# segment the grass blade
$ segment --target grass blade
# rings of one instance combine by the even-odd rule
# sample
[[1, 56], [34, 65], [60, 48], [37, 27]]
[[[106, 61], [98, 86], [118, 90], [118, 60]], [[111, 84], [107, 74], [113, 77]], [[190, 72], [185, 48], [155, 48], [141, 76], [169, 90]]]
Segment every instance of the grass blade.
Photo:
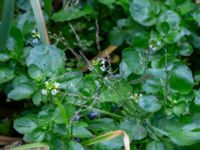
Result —
[[35, 18], [36, 23], [38, 28], [39, 33], [41, 37], [42, 42], [46, 45], [49, 45], [49, 42], [48, 35], [46, 27], [44, 18], [41, 7], [40, 2], [39, 0], [30, 0], [30, 1], [33, 11]]
[[11, 150], [26, 150], [40, 148], [46, 148], [48, 150], [49, 148], [49, 146], [45, 143], [30, 143], [32, 144], [27, 144], [20, 146], [19, 146], [15, 148], [11, 148]]
[[124, 136], [124, 140], [123, 138], [124, 142], [125, 150], [130, 150], [130, 140], [127, 134], [125, 134], [127, 133], [121, 130], [115, 130], [117, 131], [112, 131], [102, 135], [96, 137], [82, 143], [82, 144], [87, 145], [91, 145], [106, 141], [110, 140], [116, 137], [123, 135]]
[[6, 48], [6, 44], [9, 37], [10, 28], [11, 28], [12, 19], [14, 11], [14, 8], [15, 0], [4, 0], [3, 11], [1, 24], [0, 29], [0, 50], [4, 50]]

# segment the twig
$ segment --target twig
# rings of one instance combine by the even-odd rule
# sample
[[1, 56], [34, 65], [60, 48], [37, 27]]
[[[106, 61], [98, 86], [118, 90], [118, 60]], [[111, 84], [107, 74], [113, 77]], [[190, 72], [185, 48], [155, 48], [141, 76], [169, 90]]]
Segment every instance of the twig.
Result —
[[99, 26], [97, 18], [95, 21], [96, 27], [96, 41], [97, 49], [100, 53], [101, 48], [100, 44], [99, 31]]
[[82, 47], [84, 46], [82, 44], [79, 36], [76, 32], [74, 28], [70, 22], [69, 25], [72, 31], [75, 36], [76, 39], [78, 43], [79, 48], [83, 51]]

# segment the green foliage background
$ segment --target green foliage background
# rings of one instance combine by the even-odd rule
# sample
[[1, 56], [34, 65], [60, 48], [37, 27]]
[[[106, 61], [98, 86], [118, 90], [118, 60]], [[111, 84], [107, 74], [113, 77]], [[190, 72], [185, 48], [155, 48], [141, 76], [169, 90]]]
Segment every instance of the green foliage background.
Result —
[[[34, 31], [37, 27], [30, 1], [16, 0], [15, 5], [14, 17], [11, 23], [10, 33], [5, 46], [1, 45], [0, 56], [0, 90], [6, 94], [9, 101], [21, 102], [23, 109], [17, 116], [13, 116], [15, 120], [13, 124], [15, 130], [22, 135], [25, 142], [43, 142], [48, 144], [52, 150], [57, 149], [84, 150], [124, 150], [122, 136], [90, 146], [84, 145], [83, 141], [87, 141], [92, 138], [110, 131], [123, 130], [128, 134], [131, 141], [131, 150], [197, 150], [200, 142], [200, 113], [199, 109], [200, 103], [200, 73], [199, 69], [200, 65], [198, 60], [200, 47], [199, 27], [200, 23], [200, 5], [190, 0], [95, 0], [65, 1], [61, 4], [57, 1], [45, 0], [41, 1], [44, 16], [49, 34], [50, 45], [43, 43], [40, 32]], [[87, 64], [90, 59], [94, 57], [109, 45], [114, 45], [119, 48], [109, 57], [97, 59]], [[10, 119], [7, 124], [2, 119], [0, 126], [1, 133], [11, 125]], [[80, 71], [86, 64], [89, 65], [89, 72]], [[120, 61], [113, 63], [114, 56], [120, 57]], [[0, 30], [5, 28], [2, 20]]]

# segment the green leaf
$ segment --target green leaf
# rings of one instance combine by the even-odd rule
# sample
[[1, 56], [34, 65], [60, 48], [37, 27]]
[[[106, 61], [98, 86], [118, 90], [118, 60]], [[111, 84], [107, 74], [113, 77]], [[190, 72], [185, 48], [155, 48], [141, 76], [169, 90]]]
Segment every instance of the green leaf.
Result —
[[79, 90], [84, 96], [88, 96], [88, 97], [93, 95], [96, 90], [96, 86], [95, 82], [93, 78], [88, 76], [85, 76], [85, 79], [84, 77], [80, 83]]
[[13, 79], [14, 77], [14, 70], [12, 69], [7, 68], [9, 67], [0, 67], [0, 84], [7, 82]]
[[[56, 107], [56, 108], [53, 113], [52, 118], [54, 121], [55, 122], [58, 124], [62, 124], [65, 123], [65, 119], [59, 107]], [[71, 104], [65, 103], [67, 104], [62, 104], [63, 107], [65, 111], [67, 117], [70, 118], [74, 115], [75, 111], [75, 107]]]
[[147, 69], [144, 75], [144, 76], [148, 77], [147, 78], [144, 82], [142, 86], [143, 90], [147, 93], [156, 93], [163, 90], [163, 84], [165, 81], [165, 76], [166, 78], [165, 72], [161, 69]]
[[174, 131], [170, 132], [169, 137], [174, 143], [181, 146], [185, 146], [192, 145], [196, 143], [199, 143], [200, 141], [200, 132], [194, 132], [186, 130], [177, 130], [179, 131]]
[[0, 62], [5, 62], [9, 60], [10, 58], [10, 56], [8, 54], [4, 52], [0, 52]]
[[140, 53], [141, 49], [140, 48], [137, 52], [137, 49], [129, 48], [128, 48], [124, 50], [122, 56], [123, 54], [123, 60], [126, 64], [129, 70], [133, 73], [138, 74], [136, 75], [140, 75], [144, 72], [145, 68], [146, 65], [145, 64], [144, 55], [141, 51]]
[[164, 42], [171, 43], [169, 44], [177, 42], [179, 39], [185, 35], [185, 29], [180, 26], [181, 22], [181, 18], [180, 17], [176, 12], [171, 10], [166, 10], [168, 11], [164, 11], [159, 17], [157, 23], [157, 29], [161, 35], [166, 36], [164, 39], [166, 41]]
[[14, 121], [14, 125], [15, 131], [16, 129], [19, 133], [24, 134], [30, 133], [32, 132], [38, 127], [35, 121], [34, 122], [31, 116], [25, 116], [20, 118], [19, 118]]
[[157, 98], [158, 97], [156, 97], [152, 95], [144, 95], [141, 97], [140, 98], [138, 102], [139, 105], [144, 111], [149, 112], [155, 112], [161, 109], [162, 105], [161, 104]]
[[65, 56], [64, 52], [52, 45], [49, 46], [39, 45], [30, 50], [30, 53], [26, 61], [27, 61], [28, 66], [34, 65], [36, 66], [44, 72], [47, 77], [57, 74], [61, 72], [63, 72], [64, 68], [65, 60], [66, 59]]
[[16, 88], [20, 85], [24, 83], [30, 83], [31, 82], [29, 78], [25, 75], [21, 74], [23, 75], [20, 75], [16, 77], [15, 78], [12, 82], [13, 88]]
[[165, 150], [165, 147], [163, 143], [157, 141], [154, 141], [147, 143], [146, 148], [146, 150]]
[[29, 75], [32, 79], [40, 81], [40, 80], [44, 79], [45, 76], [43, 71], [36, 66], [34, 65], [30, 65], [28, 68], [28, 73]]
[[83, 138], [87, 138], [92, 137], [92, 133], [84, 127], [82, 126], [75, 126], [77, 125], [73, 126], [73, 136], [76, 137]]
[[42, 96], [41, 91], [37, 91], [37, 92], [33, 94], [32, 99], [34, 105], [40, 105], [43, 99], [43, 94]]
[[107, 118], [100, 118], [102, 119], [95, 120], [92, 122], [91, 123], [89, 126], [89, 129], [93, 131], [102, 131], [106, 132], [116, 130], [117, 128], [117, 126], [113, 119]]
[[194, 21], [195, 20], [198, 24], [199, 26], [200, 24], [200, 9], [197, 9], [193, 14]]
[[119, 128], [125, 131], [127, 131], [125, 132], [129, 135], [130, 139], [136, 140], [140, 140], [144, 139], [147, 135], [147, 132], [145, 128], [142, 124], [140, 120], [135, 118], [130, 118], [132, 119], [127, 119], [123, 120], [120, 124], [120, 127]]
[[178, 48], [179, 52], [179, 54], [183, 56], [190, 56], [191, 55], [193, 51], [193, 47], [192, 46], [189, 42], [185, 41], [183, 42], [181, 42], [178, 46], [179, 50]]
[[109, 36], [109, 40], [111, 44], [118, 46], [122, 45], [124, 43], [126, 36], [125, 38], [124, 32], [120, 31], [122, 30], [117, 29], [113, 29], [110, 33]]
[[127, 79], [128, 77], [132, 72], [128, 67], [126, 63], [125, 64], [124, 60], [122, 60], [119, 67], [120, 69], [120, 73], [121, 77], [124, 77], [122, 78]]
[[94, 14], [94, 11], [92, 7], [88, 5], [87, 5], [82, 8], [83, 9], [76, 7], [68, 7], [56, 13], [54, 13], [54, 16], [53, 14], [52, 19], [56, 22], [60, 22], [69, 21], [80, 18], [81, 17], [92, 14], [93, 12]]
[[129, 98], [129, 94], [132, 90], [132, 87], [130, 85], [123, 81], [118, 82], [114, 81], [116, 82], [109, 83], [108, 85], [103, 86], [100, 93], [100, 97], [99, 97], [102, 102], [118, 102], [127, 100]]
[[199, 90], [197, 91], [195, 90], [194, 92], [195, 96], [194, 103], [198, 106], [200, 106], [200, 91]]
[[175, 115], [179, 116], [186, 112], [186, 107], [187, 107], [185, 102], [181, 102], [177, 104], [173, 107], [173, 111]]
[[191, 70], [186, 66], [184, 65], [180, 65], [176, 67], [170, 72], [169, 77], [169, 84], [170, 88], [174, 90], [179, 93], [183, 94], [187, 94], [188, 93], [192, 90], [193, 84], [194, 83]]
[[149, 40], [150, 36], [148, 32], [142, 31], [136, 31], [133, 35], [133, 40], [132, 38], [133, 42], [133, 46], [135, 47], [142, 48], [148, 48], [149, 44]]
[[74, 141], [70, 141], [69, 144], [69, 150], [84, 150], [84, 149], [81, 144], [78, 143]]
[[145, 26], [151, 26], [155, 24], [157, 19], [157, 16], [160, 10], [159, 11], [159, 7], [158, 3], [152, 0], [133, 0], [131, 4], [130, 5], [130, 9], [129, 9], [134, 20]]
[[30, 98], [33, 93], [34, 93], [34, 88], [29, 84], [24, 84], [26, 83], [22, 84], [12, 90], [8, 93], [8, 98], [18, 101], [19, 100], [26, 99]]
[[23, 138], [24, 141], [28, 143], [29, 142], [42, 142], [44, 140], [46, 133], [44, 131], [38, 130], [37, 129], [32, 132], [25, 134], [25, 136]]

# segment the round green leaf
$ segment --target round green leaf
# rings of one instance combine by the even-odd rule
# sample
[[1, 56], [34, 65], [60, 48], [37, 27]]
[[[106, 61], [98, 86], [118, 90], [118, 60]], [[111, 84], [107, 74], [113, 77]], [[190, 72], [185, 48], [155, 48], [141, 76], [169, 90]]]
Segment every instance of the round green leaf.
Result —
[[6, 53], [0, 52], [0, 62], [5, 62], [9, 60], [10, 58], [10, 56]]
[[45, 76], [43, 71], [36, 66], [34, 65], [30, 65], [28, 68], [28, 73], [31, 78], [37, 80], [42, 80], [44, 77]]
[[136, 140], [140, 140], [145, 138], [147, 136], [147, 132], [143, 125], [142, 125], [141, 121], [135, 118], [130, 118], [132, 119], [126, 119], [122, 121], [120, 125], [120, 129], [124, 130], [129, 135], [130, 139]]
[[20, 133], [22, 134], [26, 134], [31, 132], [37, 128], [37, 124], [30, 118], [32, 117], [25, 116], [27, 117], [22, 117], [15, 120], [14, 122], [14, 126], [15, 130], [16, 130]]
[[150, 0], [133, 0], [131, 4], [130, 3], [130, 7], [129, 9], [134, 20], [145, 26], [151, 26], [155, 24], [157, 19], [157, 14], [158, 14], [160, 10], [159, 9], [158, 3], [154, 2], [156, 1]]
[[200, 140], [200, 132], [195, 132], [184, 130], [177, 130], [179, 131], [174, 131], [170, 132], [169, 137], [174, 143], [181, 146], [185, 146], [192, 145], [199, 142]]
[[34, 93], [34, 89], [31, 85], [27, 84], [22, 84], [12, 90], [8, 93], [8, 98], [18, 101], [17, 100], [27, 99], [30, 98], [33, 93]]
[[0, 67], [0, 84], [7, 82], [13, 79], [14, 77], [14, 70], [10, 69], [7, 67]]
[[193, 48], [191, 44], [185, 41], [186, 42], [181, 42], [178, 48], [179, 48], [179, 51], [180, 55], [185, 56], [190, 56], [192, 53], [193, 52]]
[[89, 96], [93, 95], [96, 90], [96, 85], [94, 79], [88, 76], [84, 78], [83, 79], [80, 84], [79, 86], [79, 90], [82, 94], [86, 96]]
[[180, 17], [176, 12], [171, 10], [166, 10], [168, 11], [165, 11], [159, 16], [157, 25], [157, 29], [161, 34], [165, 35], [170, 31], [175, 28], [178, 28], [180, 24], [181, 19]]
[[186, 103], [185, 102], [181, 102], [177, 104], [173, 107], [173, 111], [175, 115], [179, 116], [185, 112], [186, 112]]
[[33, 94], [32, 99], [34, 105], [40, 105], [40, 103], [41, 103], [43, 99], [43, 94], [42, 96], [41, 91], [37, 91], [37, 92]]
[[52, 45], [48, 46], [43, 45], [39, 45], [30, 50], [30, 53], [26, 61], [27, 61], [28, 66], [34, 65], [36, 66], [44, 72], [46, 76], [51, 76], [54, 74], [62, 72], [64, 70], [65, 58], [66, 60], [64, 52]]
[[166, 10], [168, 11], [164, 11], [159, 17], [157, 23], [157, 29], [161, 35], [165, 36], [164, 40], [165, 40], [166, 43], [171, 43], [169, 44], [176, 42], [182, 37], [185, 35], [185, 29], [180, 26], [181, 22], [181, 18], [180, 17], [176, 12], [171, 10]]
[[160, 69], [147, 69], [145, 73], [145, 75], [147, 78], [143, 84], [142, 86], [144, 91], [147, 93], [156, 93], [163, 90], [163, 85], [165, 78], [165, 74], [164, 70]]
[[146, 150], [165, 150], [165, 147], [163, 143], [157, 141], [154, 141], [147, 143], [146, 148]]
[[169, 84], [170, 88], [182, 94], [186, 94], [190, 92], [192, 90], [193, 84], [194, 83], [191, 70], [186, 66], [182, 65], [180, 65], [178, 66], [171, 71], [169, 75]]
[[144, 111], [149, 112], [155, 112], [161, 109], [161, 107], [162, 107], [160, 103], [156, 97], [152, 95], [144, 95], [139, 99], [138, 103], [139, 105]]
[[145, 68], [145, 63], [144, 56], [142, 52], [138, 52], [139, 50], [137, 51], [136, 49], [130, 48], [128, 48], [124, 50], [123, 53], [123, 60], [126, 64], [130, 72], [134, 73], [138, 75], [140, 75], [144, 72]]

